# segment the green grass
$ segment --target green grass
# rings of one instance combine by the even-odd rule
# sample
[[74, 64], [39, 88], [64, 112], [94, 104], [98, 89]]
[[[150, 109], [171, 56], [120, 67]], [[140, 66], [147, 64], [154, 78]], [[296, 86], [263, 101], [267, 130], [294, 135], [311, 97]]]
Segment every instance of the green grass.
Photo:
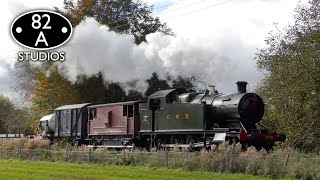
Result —
[[239, 174], [226, 174], [210, 173], [192, 172], [179, 169], [174, 170], [170, 169], [146, 167], [101, 165], [85, 164], [78, 164], [58, 162], [49, 162], [9, 160], [0, 160], [0, 179], [73, 179], [136, 179], [156, 179], [154, 180], [163, 179], [209, 179], [234, 180], [238, 179], [249, 180], [266, 179], [266, 178], [249, 175]]

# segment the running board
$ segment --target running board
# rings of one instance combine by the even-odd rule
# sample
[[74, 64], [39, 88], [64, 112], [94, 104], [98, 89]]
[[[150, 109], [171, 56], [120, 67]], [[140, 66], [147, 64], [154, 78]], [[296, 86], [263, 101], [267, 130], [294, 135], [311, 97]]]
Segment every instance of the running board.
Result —
[[[168, 147], [166, 148], [172, 148], [176, 147], [181, 148], [204, 148], [204, 142], [197, 142], [199, 143], [189, 144], [160, 144], [160, 147], [164, 148]], [[222, 142], [217, 142], [208, 141], [207, 140], [206, 145], [218, 144]]]
[[128, 148], [129, 149], [133, 147], [134, 146], [130, 146], [116, 145], [96, 145], [98, 146], [93, 145], [89, 145], [86, 147], [93, 148], [112, 148], [116, 149], [123, 148]]
[[[167, 147], [171, 148], [178, 147], [185, 148], [198, 147], [203, 148], [204, 146], [204, 142], [197, 142], [199, 143], [187, 144], [160, 144], [161, 147]], [[206, 145], [219, 144], [225, 142], [227, 134], [228, 133], [215, 133], [215, 135], [213, 139], [214, 140], [208, 141], [206, 141]]]

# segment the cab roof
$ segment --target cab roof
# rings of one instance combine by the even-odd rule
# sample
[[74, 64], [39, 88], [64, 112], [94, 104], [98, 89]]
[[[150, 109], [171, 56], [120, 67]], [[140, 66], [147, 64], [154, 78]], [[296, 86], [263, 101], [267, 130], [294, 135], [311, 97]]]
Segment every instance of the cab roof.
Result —
[[156, 92], [152, 94], [148, 97], [149, 99], [160, 98], [165, 97], [172, 92], [176, 90], [177, 89], [168, 89], [166, 90], [161, 90]]

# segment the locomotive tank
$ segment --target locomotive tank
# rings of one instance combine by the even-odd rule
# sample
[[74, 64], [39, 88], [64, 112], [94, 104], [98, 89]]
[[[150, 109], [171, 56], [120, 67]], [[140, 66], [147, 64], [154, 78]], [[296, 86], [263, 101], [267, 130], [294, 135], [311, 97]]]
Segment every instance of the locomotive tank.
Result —
[[250, 132], [251, 130], [256, 128], [255, 125], [257, 123], [262, 119], [264, 112], [264, 104], [261, 98], [257, 94], [251, 93], [242, 93], [240, 94], [234, 94], [226, 96], [221, 96], [214, 99], [212, 103], [213, 109], [213, 116], [215, 121], [220, 121], [224, 120], [225, 124], [234, 124], [233, 120], [238, 119], [246, 129]]
[[264, 114], [264, 104], [261, 98], [257, 94], [253, 93], [247, 93], [246, 88], [247, 82], [241, 81], [237, 81], [238, 92], [230, 95], [222, 95], [215, 91], [213, 86], [209, 87], [207, 91], [202, 94], [193, 92], [184, 94], [178, 95], [179, 102], [184, 103], [199, 104], [203, 104], [207, 105], [207, 119], [219, 127], [224, 126], [229, 127], [240, 128], [239, 120], [246, 129], [250, 132], [251, 130], [256, 128], [254, 123], [258, 123], [262, 118]]

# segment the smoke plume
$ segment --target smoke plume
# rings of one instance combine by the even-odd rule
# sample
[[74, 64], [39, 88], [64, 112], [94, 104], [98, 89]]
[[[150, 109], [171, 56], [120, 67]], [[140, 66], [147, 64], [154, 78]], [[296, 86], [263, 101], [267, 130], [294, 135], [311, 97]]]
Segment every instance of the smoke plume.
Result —
[[62, 64], [67, 67], [69, 77], [74, 80], [77, 75], [82, 73], [89, 74], [93, 74], [99, 71], [103, 71], [106, 79], [118, 82], [127, 82], [133, 80], [144, 80], [150, 77], [153, 72], [157, 72], [162, 79], [168, 73], [173, 76], [181, 75], [186, 76], [194, 75], [202, 78], [210, 83], [228, 79], [228, 73], [233, 67], [229, 59], [221, 55], [212, 47], [202, 40], [189, 40], [178, 37], [169, 36], [158, 33], [151, 34], [146, 37], [147, 41], [137, 45], [133, 42], [133, 36], [129, 35], [117, 34], [109, 30], [107, 26], [100, 24], [92, 18], [87, 18], [74, 28], [72, 39], [64, 46], [59, 50], [66, 51], [66, 59]]

